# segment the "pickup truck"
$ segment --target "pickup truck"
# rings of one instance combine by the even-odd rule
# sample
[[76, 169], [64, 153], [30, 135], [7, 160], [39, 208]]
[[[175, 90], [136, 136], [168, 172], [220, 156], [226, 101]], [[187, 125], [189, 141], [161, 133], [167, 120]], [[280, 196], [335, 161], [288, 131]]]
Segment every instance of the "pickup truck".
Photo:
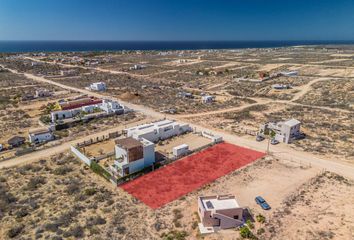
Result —
[[260, 196], [257, 196], [255, 199], [256, 203], [262, 207], [262, 209], [266, 210], [270, 210], [271, 208], [267, 202]]

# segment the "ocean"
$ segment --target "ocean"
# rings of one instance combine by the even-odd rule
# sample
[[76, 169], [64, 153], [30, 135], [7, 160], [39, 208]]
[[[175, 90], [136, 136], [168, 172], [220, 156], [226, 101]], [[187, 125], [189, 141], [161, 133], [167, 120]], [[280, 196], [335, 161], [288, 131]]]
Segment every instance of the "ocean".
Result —
[[256, 48], [268, 48], [283, 47], [305, 45], [322, 45], [337, 44], [341, 45], [354, 44], [354, 41], [0, 41], [0, 52], [6, 53], [19, 52], [59, 52], [64, 51], [68, 52], [85, 51], [109, 51], [132, 50], [188, 50], [211, 49], [233, 49]]

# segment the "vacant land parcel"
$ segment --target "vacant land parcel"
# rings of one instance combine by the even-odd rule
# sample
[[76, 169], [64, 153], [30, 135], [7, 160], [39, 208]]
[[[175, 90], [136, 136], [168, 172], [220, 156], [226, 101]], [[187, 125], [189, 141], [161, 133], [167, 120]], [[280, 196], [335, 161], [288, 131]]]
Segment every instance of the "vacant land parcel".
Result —
[[264, 153], [259, 152], [226, 143], [221, 143], [191, 156], [185, 158], [169, 165], [137, 179], [122, 185], [122, 188], [149, 206], [154, 209], [158, 208], [216, 179], [230, 172], [246, 165], [264, 156]]

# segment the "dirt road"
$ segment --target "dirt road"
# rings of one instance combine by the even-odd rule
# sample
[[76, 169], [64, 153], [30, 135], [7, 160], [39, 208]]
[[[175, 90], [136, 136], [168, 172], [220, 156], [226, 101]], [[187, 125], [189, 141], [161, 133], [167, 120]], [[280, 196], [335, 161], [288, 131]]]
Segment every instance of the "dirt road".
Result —
[[126, 127], [131, 127], [136, 125], [145, 123], [153, 121], [155, 119], [149, 118], [142, 120], [138, 121], [116, 127], [102, 131], [85, 136], [78, 139], [66, 142], [60, 145], [41, 150], [36, 151], [22, 156], [16, 157], [10, 160], [0, 161], [0, 168], [10, 167], [35, 161], [61, 153], [68, 151], [71, 148], [69, 147], [78, 143], [99, 137], [104, 135], [108, 135], [109, 133], [123, 130]]

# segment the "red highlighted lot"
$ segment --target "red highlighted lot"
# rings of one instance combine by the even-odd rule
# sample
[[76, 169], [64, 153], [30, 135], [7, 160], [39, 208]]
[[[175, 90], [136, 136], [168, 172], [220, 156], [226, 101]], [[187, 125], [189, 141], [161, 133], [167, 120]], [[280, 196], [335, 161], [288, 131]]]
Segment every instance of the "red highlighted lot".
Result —
[[206, 184], [215, 180], [264, 156], [266, 154], [227, 143], [220, 143], [198, 153], [184, 158], [150, 173], [122, 185], [120, 187], [155, 210], [156, 209]]

